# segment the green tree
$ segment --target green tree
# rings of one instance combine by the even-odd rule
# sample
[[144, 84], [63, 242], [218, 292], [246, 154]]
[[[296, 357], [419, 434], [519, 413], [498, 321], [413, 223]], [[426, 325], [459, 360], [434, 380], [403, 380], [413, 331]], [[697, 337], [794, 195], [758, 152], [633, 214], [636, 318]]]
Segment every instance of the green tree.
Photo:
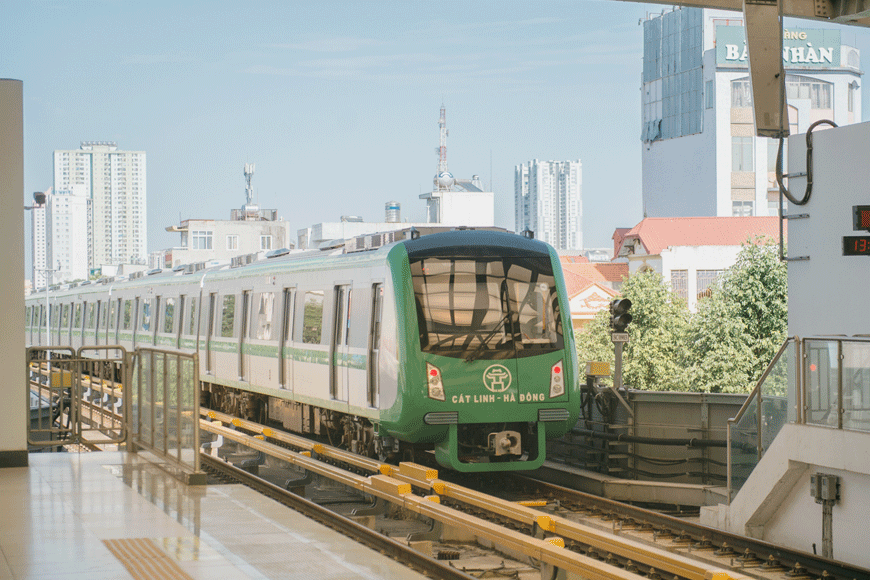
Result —
[[754, 357], [750, 347], [745, 325], [737, 314], [734, 304], [727, 301], [722, 291], [716, 291], [709, 297], [699, 302], [699, 312], [692, 317], [686, 333], [687, 365], [688, 380], [693, 391], [710, 392], [745, 392], [749, 387]]
[[[752, 388], [785, 339], [787, 331], [787, 268], [779, 259], [776, 245], [765, 239], [755, 238], [744, 244], [733, 266], [726, 271], [712, 290], [712, 295], [700, 301], [698, 313], [690, 315], [684, 302], [675, 296], [659, 274], [648, 272], [636, 274], [624, 281], [622, 296], [632, 300], [632, 322], [629, 327], [631, 339], [623, 354], [623, 382], [631, 388], [655, 390], [688, 390], [706, 392], [745, 392]], [[576, 333], [581, 368], [588, 360], [614, 361], [613, 346], [610, 340], [609, 313], [604, 311], [599, 313], [588, 326]]]
[[723, 275], [718, 289], [734, 315], [744, 326], [745, 340], [752, 353], [749, 382], [755, 382], [771, 361], [787, 335], [787, 265], [779, 260], [777, 245], [768, 239], [756, 238], [745, 243], [734, 265]]
[[[650, 390], [688, 390], [687, 375], [685, 370], [683, 345], [688, 316], [688, 311], [684, 302], [675, 297], [663, 280], [661, 275], [651, 271], [636, 274], [625, 280], [622, 290], [622, 296], [632, 301], [631, 313], [633, 320], [629, 327], [631, 339], [623, 351], [623, 383], [631, 388]], [[609, 312], [603, 310], [583, 329], [575, 333], [581, 367], [590, 359], [614, 363], [614, 348], [610, 339]]]

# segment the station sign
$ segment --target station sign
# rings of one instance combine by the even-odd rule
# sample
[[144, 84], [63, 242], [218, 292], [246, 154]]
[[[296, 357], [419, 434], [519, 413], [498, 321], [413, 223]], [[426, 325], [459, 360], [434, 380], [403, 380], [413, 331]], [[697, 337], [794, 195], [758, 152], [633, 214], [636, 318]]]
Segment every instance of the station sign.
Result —
[[[783, 29], [783, 65], [787, 67], [810, 68], [837, 68], [841, 66], [841, 35], [839, 30], [813, 29]], [[741, 67], [748, 67], [748, 53], [744, 26], [716, 26], [716, 65], [731, 65]]]

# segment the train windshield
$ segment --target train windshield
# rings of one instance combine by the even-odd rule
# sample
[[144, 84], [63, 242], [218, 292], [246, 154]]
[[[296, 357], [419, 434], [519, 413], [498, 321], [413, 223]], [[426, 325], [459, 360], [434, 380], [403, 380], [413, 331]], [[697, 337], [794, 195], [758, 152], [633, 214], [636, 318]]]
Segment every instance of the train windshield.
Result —
[[535, 355], [563, 348], [562, 324], [552, 267], [549, 259], [544, 257], [504, 257], [490, 258], [429, 257], [410, 260], [420, 332], [421, 349], [426, 352], [466, 359], [502, 359]]

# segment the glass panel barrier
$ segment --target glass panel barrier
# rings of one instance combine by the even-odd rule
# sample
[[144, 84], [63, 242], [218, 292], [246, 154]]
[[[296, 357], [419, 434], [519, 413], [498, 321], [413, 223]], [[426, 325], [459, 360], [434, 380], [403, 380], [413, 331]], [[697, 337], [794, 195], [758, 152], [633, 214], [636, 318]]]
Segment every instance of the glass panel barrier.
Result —
[[761, 377], [737, 416], [728, 422], [728, 477], [729, 499], [738, 492], [788, 419], [788, 390], [789, 381], [794, 379], [796, 370], [795, 363], [798, 359], [796, 352], [798, 347], [796, 339], [788, 338]]
[[851, 342], [845, 341], [843, 345], [842, 382], [843, 403], [842, 428], [866, 431], [870, 431], [870, 342]]
[[804, 340], [805, 362], [806, 424], [839, 427], [838, 399], [839, 353], [839, 341], [833, 340]]
[[134, 378], [135, 392], [132, 398], [133, 436], [136, 444], [161, 458], [172, 462], [186, 475], [188, 483], [205, 483], [205, 474], [200, 470], [199, 448], [200, 444], [199, 427], [199, 391], [198, 358], [196, 354], [188, 354], [178, 351], [147, 348], [138, 348], [136, 354], [136, 363], [134, 367]]

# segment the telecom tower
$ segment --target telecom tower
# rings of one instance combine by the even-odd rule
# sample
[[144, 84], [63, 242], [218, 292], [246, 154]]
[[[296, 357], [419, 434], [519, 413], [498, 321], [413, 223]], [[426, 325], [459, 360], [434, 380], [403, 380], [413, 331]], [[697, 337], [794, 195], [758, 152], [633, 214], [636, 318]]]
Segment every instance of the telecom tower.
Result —
[[439, 148], [435, 150], [439, 157], [436, 175], [434, 179], [434, 192], [443, 192], [450, 191], [455, 181], [453, 175], [448, 171], [446, 155], [446, 142], [448, 134], [448, 130], [446, 127], [446, 110], [443, 102], [440, 109], [439, 127], [440, 131], [440, 139]]

